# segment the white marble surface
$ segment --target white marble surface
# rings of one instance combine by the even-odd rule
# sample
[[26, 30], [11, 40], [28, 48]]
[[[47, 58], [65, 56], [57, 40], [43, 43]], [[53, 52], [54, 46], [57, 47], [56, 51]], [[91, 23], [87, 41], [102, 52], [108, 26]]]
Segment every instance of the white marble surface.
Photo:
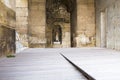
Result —
[[39, 49], [40, 48], [37, 48], [33, 49], [28, 49], [23, 51], [19, 54], [17, 54], [15, 58], [11, 59], [5, 58], [0, 59], [0, 80], [27, 80], [25, 79], [34, 80], [86, 80], [80, 72], [79, 72], [64, 59], [59, 53], [61, 53], [63, 54], [75, 64], [97, 80], [120, 80], [120, 51], [110, 50], [111, 49], [95, 48], [55, 48], [53, 49], [49, 48], [43, 49], [45, 48]]
[[69, 63], [58, 53], [62, 50], [56, 49], [46, 49], [42, 48], [44, 49], [27, 49], [23, 51], [18, 54], [17, 53], [15, 58], [4, 58], [0, 59], [0, 80], [86, 80], [84, 76]]
[[116, 51], [107, 49], [97, 48], [83, 48], [81, 49], [71, 49], [67, 50], [67, 49], [61, 52], [65, 55], [65, 56], [75, 64], [81, 68], [83, 70], [93, 77], [97, 80], [120, 80], [120, 51]]

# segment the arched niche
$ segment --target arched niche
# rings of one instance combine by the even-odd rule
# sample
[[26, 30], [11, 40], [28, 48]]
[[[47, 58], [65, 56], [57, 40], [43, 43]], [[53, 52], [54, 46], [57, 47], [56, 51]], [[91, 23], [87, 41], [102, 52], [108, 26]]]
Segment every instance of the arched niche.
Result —
[[60, 25], [55, 25], [52, 30], [52, 40], [53, 44], [57, 42], [58, 43], [62, 44], [62, 29]]
[[[74, 37], [73, 36], [72, 34], [74, 33], [75, 35], [76, 20], [76, 16], [77, 18], [76, 13], [77, 13], [76, 10], [76, 0], [46, 0], [46, 35], [47, 43], [47, 47], [54, 47], [52, 48], [60, 47], [58, 48], [67, 47], [71, 47], [71, 42], [72, 42]], [[60, 43], [60, 45], [56, 44], [54, 43]]]

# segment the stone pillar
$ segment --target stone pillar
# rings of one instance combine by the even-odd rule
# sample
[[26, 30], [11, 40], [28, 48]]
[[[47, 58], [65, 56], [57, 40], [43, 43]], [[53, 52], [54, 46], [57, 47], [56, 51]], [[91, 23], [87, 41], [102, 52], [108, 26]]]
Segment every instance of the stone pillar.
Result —
[[76, 47], [85, 47], [90, 46], [88, 47], [92, 46], [95, 46], [95, 13], [94, 0], [77, 0], [77, 25], [76, 32], [77, 36], [76, 37]]
[[[17, 50], [21, 48], [26, 47], [28, 47], [28, 0], [16, 0], [16, 35], [20, 35], [19, 36], [20, 39], [16, 41], [16, 48]], [[19, 45], [20, 43], [23, 47], [19, 47]]]
[[65, 48], [70, 48], [71, 46], [71, 41], [70, 43], [71, 39], [70, 36], [71, 38], [70, 33], [70, 23], [64, 23], [63, 31], [62, 34], [63, 34], [62, 37], [62, 47]]
[[45, 29], [46, 22], [45, 21], [46, 17], [45, 0], [29, 0], [29, 27], [28, 31], [29, 39], [29, 47], [35, 47], [44, 48], [46, 44]]

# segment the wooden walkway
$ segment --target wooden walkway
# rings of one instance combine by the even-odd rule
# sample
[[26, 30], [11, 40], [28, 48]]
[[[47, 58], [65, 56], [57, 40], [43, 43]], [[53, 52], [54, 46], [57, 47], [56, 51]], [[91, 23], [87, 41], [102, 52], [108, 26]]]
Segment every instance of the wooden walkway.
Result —
[[15, 58], [4, 58], [0, 59], [0, 80], [87, 80], [81, 73], [62, 57], [59, 53], [61, 50], [55, 49], [28, 49], [21, 52], [22, 53], [17, 54]]

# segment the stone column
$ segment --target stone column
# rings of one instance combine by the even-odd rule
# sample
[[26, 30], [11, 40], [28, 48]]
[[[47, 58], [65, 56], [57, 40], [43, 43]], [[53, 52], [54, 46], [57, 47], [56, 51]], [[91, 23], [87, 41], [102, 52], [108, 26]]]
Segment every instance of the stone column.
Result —
[[77, 33], [76, 40], [76, 44], [77, 46], [75, 47], [85, 47], [90, 46], [88, 47], [93, 46], [95, 46], [95, 13], [94, 0], [77, 0], [77, 22], [76, 35]]
[[45, 29], [46, 21], [45, 23], [46, 15], [46, 10], [45, 5], [46, 7], [45, 2], [47, 0], [29, 0], [29, 33], [28, 31], [29, 39], [29, 47], [39, 47], [44, 48], [46, 44]]
[[[16, 35], [19, 35], [19, 37], [21, 39], [17, 40], [16, 41], [16, 49], [18, 50], [24, 47], [28, 47], [28, 33], [27, 35], [28, 31], [28, 0], [16, 0]], [[19, 46], [21, 43], [22, 47]]]

